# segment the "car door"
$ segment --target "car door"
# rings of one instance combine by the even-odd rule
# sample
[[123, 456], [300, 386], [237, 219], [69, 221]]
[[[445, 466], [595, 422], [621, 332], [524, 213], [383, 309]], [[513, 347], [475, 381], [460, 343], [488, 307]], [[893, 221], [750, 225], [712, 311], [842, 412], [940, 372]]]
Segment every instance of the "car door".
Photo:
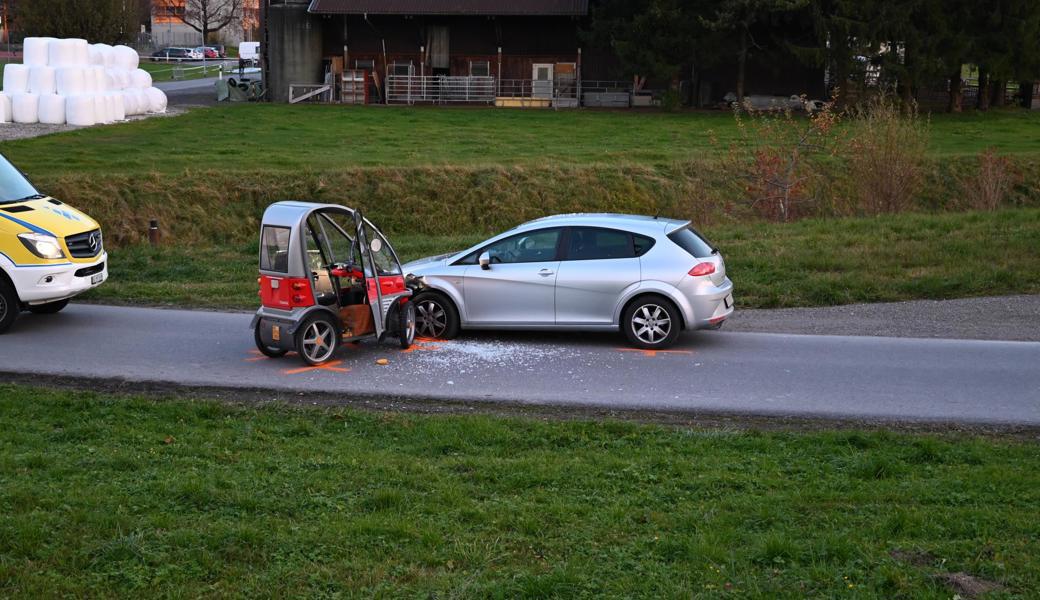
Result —
[[498, 241], [477, 252], [478, 256], [485, 251], [490, 255], [491, 263], [486, 270], [478, 264], [467, 267], [464, 280], [465, 320], [471, 324], [492, 325], [552, 325], [555, 321], [555, 290], [556, 276], [560, 263], [558, 259], [563, 228], [550, 228], [520, 233]]
[[555, 292], [556, 322], [561, 325], [611, 325], [618, 301], [624, 290], [641, 279], [640, 262], [630, 232], [604, 228], [575, 227], [570, 230], [569, 237], [558, 272]]

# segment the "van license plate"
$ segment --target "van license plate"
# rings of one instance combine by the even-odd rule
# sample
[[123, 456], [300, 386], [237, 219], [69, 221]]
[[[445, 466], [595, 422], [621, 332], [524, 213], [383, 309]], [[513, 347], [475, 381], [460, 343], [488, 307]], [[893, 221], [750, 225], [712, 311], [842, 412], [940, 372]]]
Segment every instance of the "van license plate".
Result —
[[104, 273], [99, 273], [92, 276], [90, 281], [91, 285], [95, 285], [104, 282]]

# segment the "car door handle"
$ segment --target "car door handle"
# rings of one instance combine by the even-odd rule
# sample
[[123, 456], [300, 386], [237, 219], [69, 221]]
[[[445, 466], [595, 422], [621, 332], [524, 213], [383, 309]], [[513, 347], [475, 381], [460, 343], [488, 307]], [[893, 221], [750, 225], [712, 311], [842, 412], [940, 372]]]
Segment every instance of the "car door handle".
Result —
[[550, 276], [554, 274], [554, 271], [550, 269], [544, 268], [537, 273], [540, 275], [544, 277], [546, 277]]

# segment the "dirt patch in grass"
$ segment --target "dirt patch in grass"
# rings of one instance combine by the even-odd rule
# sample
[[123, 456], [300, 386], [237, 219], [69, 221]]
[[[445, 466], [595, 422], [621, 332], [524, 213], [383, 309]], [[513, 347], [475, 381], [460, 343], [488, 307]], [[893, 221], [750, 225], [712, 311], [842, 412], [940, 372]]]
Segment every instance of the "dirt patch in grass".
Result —
[[954, 573], [940, 573], [935, 575], [936, 579], [944, 583], [963, 598], [968, 599], [973, 599], [978, 598], [984, 594], [1003, 589], [1003, 587], [998, 583], [990, 581], [962, 572]]

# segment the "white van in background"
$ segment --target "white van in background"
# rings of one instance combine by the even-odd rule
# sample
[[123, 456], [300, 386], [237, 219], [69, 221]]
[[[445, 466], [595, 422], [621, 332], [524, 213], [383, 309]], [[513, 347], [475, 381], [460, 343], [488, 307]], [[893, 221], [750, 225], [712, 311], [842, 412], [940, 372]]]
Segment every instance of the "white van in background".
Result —
[[256, 62], [259, 60], [259, 50], [260, 42], [242, 42], [239, 46], [239, 56], [241, 59]]

